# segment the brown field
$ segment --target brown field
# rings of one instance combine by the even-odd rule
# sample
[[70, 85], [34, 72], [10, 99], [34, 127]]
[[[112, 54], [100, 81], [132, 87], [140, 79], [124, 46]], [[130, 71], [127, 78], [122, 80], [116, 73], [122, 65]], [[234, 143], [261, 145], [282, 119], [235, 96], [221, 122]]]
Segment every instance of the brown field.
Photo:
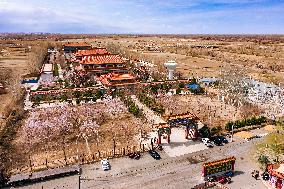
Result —
[[[127, 56], [131, 59], [145, 60], [160, 65], [166, 61], [173, 59], [178, 63], [177, 71], [181, 72], [184, 77], [209, 77], [218, 76], [221, 70], [222, 70], [227, 66], [235, 66], [254, 78], [267, 82], [278, 83], [283, 83], [284, 81], [283, 75], [284, 71], [284, 36], [206, 36], [160, 36], [156, 37], [152, 36], [146, 37], [129, 37], [125, 36], [109, 38], [98, 36], [95, 40], [91, 39], [87, 40], [95, 46], [103, 46], [108, 47], [113, 51], [120, 53]], [[206, 48], [206, 46], [211, 46], [215, 48]], [[116, 48], [110, 47], [115, 44]]]
[[8, 90], [7, 89], [7, 94], [4, 94], [0, 95], [0, 100], [1, 104], [0, 109], [0, 115], [4, 114], [5, 112], [4, 111], [7, 107], [12, 101], [14, 96], [13, 93], [17, 93], [16, 92], [18, 88], [18, 83], [19, 83], [22, 76], [27, 74], [29, 73], [27, 59], [28, 61], [28, 54], [26, 51], [25, 45], [20, 45], [12, 44], [8, 46], [8, 45], [4, 44], [0, 44], [0, 49], [2, 53], [0, 53], [0, 75], [2, 74], [9, 75], [6, 77], [8, 77], [6, 81], [2, 81], [0, 80]]

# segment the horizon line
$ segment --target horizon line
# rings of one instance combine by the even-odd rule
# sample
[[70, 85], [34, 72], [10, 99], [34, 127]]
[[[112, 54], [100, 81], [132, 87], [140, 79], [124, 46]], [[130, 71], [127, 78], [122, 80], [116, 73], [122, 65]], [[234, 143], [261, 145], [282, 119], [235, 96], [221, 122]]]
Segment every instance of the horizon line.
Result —
[[8, 35], [12, 34], [25, 35], [232, 35], [257, 35], [261, 36], [266, 35], [284, 35], [284, 33], [186, 33], [188, 34], [184, 33], [61, 33], [43, 32], [0, 32], [0, 35]]

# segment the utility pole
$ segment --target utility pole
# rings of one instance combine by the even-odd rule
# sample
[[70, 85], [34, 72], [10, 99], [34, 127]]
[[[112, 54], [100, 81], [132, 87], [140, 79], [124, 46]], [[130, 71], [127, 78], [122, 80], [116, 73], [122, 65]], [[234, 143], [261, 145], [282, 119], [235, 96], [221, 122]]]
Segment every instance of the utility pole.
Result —
[[80, 174], [79, 176], [78, 189], [80, 189], [81, 176]]
[[234, 124], [233, 122], [232, 128], [231, 141], [232, 143], [233, 141], [233, 132], [234, 128]]
[[116, 145], [114, 137], [113, 140], [113, 144], [114, 150], [113, 148], [114, 154], [113, 152], [113, 157], [115, 157], [115, 153]]

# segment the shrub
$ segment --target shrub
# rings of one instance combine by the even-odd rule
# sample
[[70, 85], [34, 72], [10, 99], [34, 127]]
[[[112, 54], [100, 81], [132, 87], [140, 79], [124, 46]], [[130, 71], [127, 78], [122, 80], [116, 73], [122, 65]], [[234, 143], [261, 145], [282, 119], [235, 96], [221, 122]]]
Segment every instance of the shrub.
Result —
[[54, 64], [53, 75], [55, 76], [59, 76], [59, 69], [57, 64]]
[[205, 125], [206, 126], [204, 126], [200, 129], [198, 130], [200, 131], [198, 131], [202, 139], [203, 138], [207, 138], [211, 136], [211, 133], [209, 127]]
[[258, 125], [266, 122], [268, 120], [263, 116], [257, 118], [255, 117], [253, 117], [249, 119], [239, 120], [238, 120], [234, 122], [229, 121], [225, 126], [225, 128], [227, 131], [231, 131], [233, 126], [234, 126], [234, 129], [243, 128], [241, 127], [249, 126]]

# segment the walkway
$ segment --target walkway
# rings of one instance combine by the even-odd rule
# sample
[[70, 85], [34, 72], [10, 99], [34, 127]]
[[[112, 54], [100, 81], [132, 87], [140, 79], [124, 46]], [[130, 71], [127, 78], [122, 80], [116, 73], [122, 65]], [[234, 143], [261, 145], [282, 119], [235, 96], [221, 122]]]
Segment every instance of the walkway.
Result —
[[166, 123], [166, 121], [165, 121], [153, 111], [145, 105], [140, 102], [135, 95], [132, 95], [131, 97], [133, 101], [138, 107], [138, 108], [142, 110], [145, 115], [145, 116], [149, 123], [156, 125], [157, 124], [162, 123]]

